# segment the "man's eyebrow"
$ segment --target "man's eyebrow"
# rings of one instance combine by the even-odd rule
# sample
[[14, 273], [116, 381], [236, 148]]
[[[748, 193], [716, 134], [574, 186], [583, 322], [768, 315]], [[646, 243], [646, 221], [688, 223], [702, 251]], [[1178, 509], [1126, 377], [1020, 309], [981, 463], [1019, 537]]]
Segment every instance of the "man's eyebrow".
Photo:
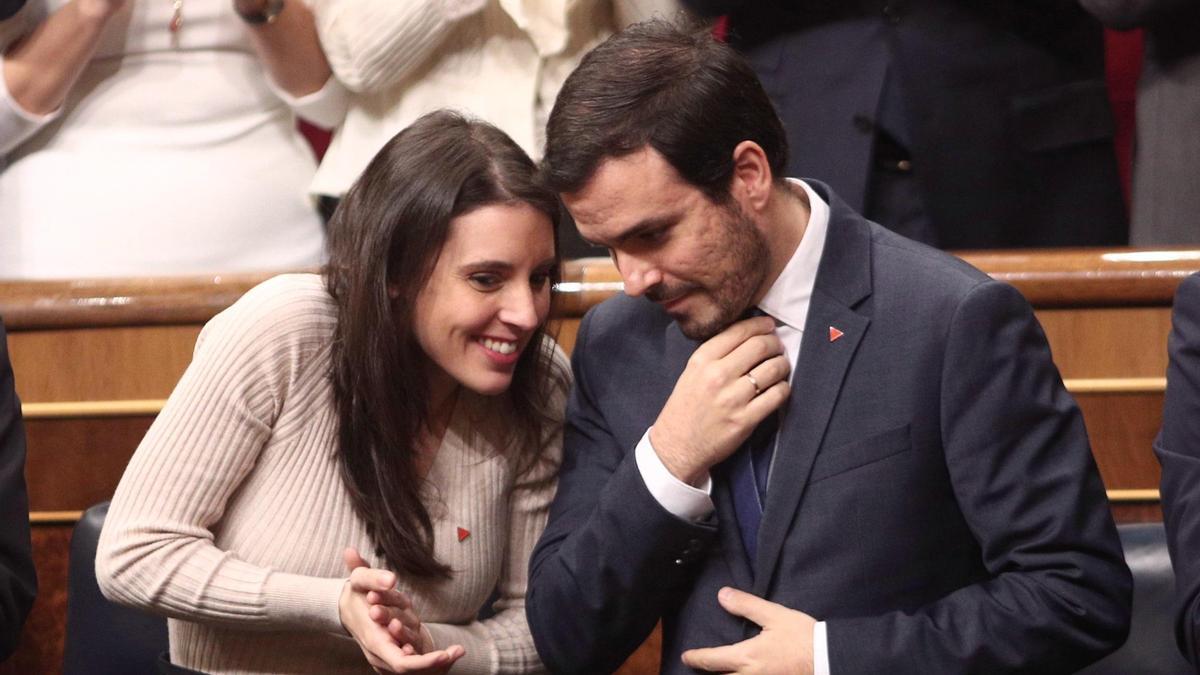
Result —
[[621, 232], [617, 233], [612, 239], [614, 243], [620, 244], [631, 238], [635, 237], [647, 232], [659, 229], [675, 224], [680, 218], [680, 214], [666, 214], [668, 215], [656, 216], [647, 218], [640, 221]]

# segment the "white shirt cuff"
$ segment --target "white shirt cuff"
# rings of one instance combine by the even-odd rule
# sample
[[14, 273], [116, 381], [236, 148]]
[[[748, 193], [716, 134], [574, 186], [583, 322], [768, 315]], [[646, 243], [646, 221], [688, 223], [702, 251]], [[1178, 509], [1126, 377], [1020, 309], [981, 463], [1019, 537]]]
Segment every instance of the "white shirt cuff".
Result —
[[830, 670], [828, 654], [827, 635], [826, 622], [820, 621], [814, 625], [813, 634], [813, 657], [814, 675], [830, 675]]
[[711, 497], [712, 485], [711, 477], [706, 475], [701, 487], [694, 487], [676, 478], [664, 465], [651, 444], [648, 429], [639, 442], [635, 450], [635, 459], [640, 473], [650, 493], [663, 508], [676, 517], [692, 522], [698, 521], [709, 515], [714, 509]]
[[297, 97], [293, 96], [279, 87], [268, 77], [268, 82], [273, 92], [294, 111], [296, 115], [317, 126], [327, 130], [335, 129], [340, 125], [346, 114], [348, 106], [348, 92], [338, 79], [331, 75], [319, 90]]

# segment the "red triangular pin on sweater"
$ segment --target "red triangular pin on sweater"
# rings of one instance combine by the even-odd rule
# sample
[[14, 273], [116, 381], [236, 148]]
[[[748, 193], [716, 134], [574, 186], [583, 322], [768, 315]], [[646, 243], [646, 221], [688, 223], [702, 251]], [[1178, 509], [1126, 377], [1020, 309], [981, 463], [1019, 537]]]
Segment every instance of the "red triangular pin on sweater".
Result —
[[833, 342], [837, 340], [845, 334], [840, 330], [835, 327], [831, 326], [829, 328], [829, 341]]
[[468, 538], [470, 536], [470, 532], [466, 529], [461, 527], [457, 527], [457, 533], [458, 541], [461, 542]]

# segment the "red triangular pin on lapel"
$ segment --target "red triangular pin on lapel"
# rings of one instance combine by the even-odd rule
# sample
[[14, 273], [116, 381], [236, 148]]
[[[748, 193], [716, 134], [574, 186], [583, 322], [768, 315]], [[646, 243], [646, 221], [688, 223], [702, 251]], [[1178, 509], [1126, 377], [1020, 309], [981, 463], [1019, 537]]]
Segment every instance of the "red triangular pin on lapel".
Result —
[[837, 340], [844, 335], [843, 331], [842, 331], [835, 327], [831, 326], [829, 328], [829, 341], [833, 342]]
[[462, 542], [470, 536], [470, 532], [466, 529], [458, 526], [457, 531], [457, 537], [459, 542]]

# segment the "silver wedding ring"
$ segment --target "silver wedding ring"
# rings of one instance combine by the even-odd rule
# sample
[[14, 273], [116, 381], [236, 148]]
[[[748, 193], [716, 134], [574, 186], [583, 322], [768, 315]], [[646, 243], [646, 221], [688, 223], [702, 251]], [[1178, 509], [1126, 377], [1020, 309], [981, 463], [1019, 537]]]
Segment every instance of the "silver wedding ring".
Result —
[[755, 397], [761, 393], [761, 389], [757, 380], [753, 375], [753, 374], [749, 372], [744, 376], [748, 378], [754, 388], [755, 392]]

